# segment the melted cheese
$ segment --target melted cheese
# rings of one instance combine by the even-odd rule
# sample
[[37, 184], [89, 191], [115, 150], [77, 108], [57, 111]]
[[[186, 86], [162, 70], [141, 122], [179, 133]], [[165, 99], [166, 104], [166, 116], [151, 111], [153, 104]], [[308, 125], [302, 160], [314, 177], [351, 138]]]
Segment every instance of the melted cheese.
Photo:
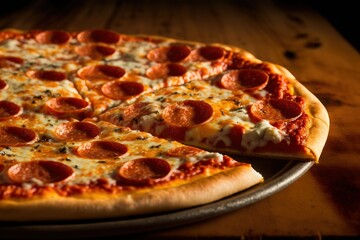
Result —
[[270, 141], [276, 144], [280, 142], [286, 137], [286, 133], [278, 129], [271, 125], [268, 121], [264, 120], [258, 122], [254, 127], [246, 131], [242, 138], [241, 145], [247, 149], [252, 150], [257, 147], [262, 147], [264, 146]]
[[[132, 123], [130, 126], [135, 129], [141, 129], [159, 136], [167, 127], [161, 116], [163, 109], [171, 103], [184, 101], [188, 99], [205, 101], [213, 107], [214, 111], [212, 119], [207, 123], [188, 128], [185, 133], [185, 143], [197, 146], [204, 141], [207, 146], [215, 147], [221, 142], [227, 147], [232, 146], [232, 140], [229, 136], [231, 129], [236, 125], [240, 125], [244, 130], [242, 138], [237, 140], [241, 142], [241, 146], [250, 151], [257, 147], [263, 147], [269, 142], [277, 143], [287, 138], [286, 133], [271, 125], [268, 121], [264, 120], [257, 123], [252, 122], [247, 110], [250, 105], [258, 100], [248, 94], [238, 92], [235, 98], [232, 91], [218, 88], [205, 81], [195, 81], [183, 85], [162, 89], [152, 93], [145, 94], [139, 97], [135, 102], [148, 102], [144, 111], [139, 111], [146, 113], [137, 117], [136, 123]], [[262, 90], [261, 94], [267, 95], [267, 91]], [[107, 115], [113, 115], [112, 111], [108, 111]], [[120, 125], [125, 123], [120, 121]]]
[[[116, 50], [115, 54], [98, 61], [85, 56], [79, 57], [75, 51], [76, 47], [86, 46], [86, 43], [79, 43], [76, 39], [72, 39], [69, 44], [60, 45], [52, 44], [40, 44], [32, 39], [19, 40], [8, 40], [0, 42], [0, 51], [3, 55], [24, 58], [24, 64], [17, 64], [12, 68], [0, 68], [0, 79], [6, 81], [9, 86], [5, 91], [0, 91], [0, 100], [6, 99], [24, 107], [24, 114], [20, 117], [0, 122], [0, 126], [9, 125], [31, 128], [39, 135], [39, 141], [29, 146], [1, 148], [0, 153], [0, 164], [10, 159], [19, 162], [25, 162], [33, 160], [47, 160], [60, 162], [74, 169], [74, 175], [67, 180], [66, 184], [87, 184], [95, 182], [99, 179], [105, 179], [111, 186], [116, 184], [115, 177], [119, 168], [126, 162], [143, 157], [155, 157], [164, 159], [170, 163], [173, 171], [186, 162], [196, 163], [210, 159], [214, 159], [218, 162], [223, 162], [223, 155], [204, 151], [189, 157], [172, 157], [165, 153], [172, 148], [184, 146], [177, 142], [154, 137], [150, 134], [117, 127], [109, 123], [101, 122], [97, 124], [102, 130], [101, 134], [95, 138], [87, 141], [63, 142], [57, 139], [54, 130], [59, 124], [69, 121], [41, 113], [45, 102], [52, 98], [62, 96], [66, 97], [89, 98], [95, 109], [95, 115], [122, 102], [105, 97], [98, 91], [107, 80], [91, 81], [85, 81], [76, 76], [76, 71], [81, 67], [88, 65], [107, 64], [123, 68], [126, 73], [121, 80], [136, 81], [143, 84], [146, 92], [175, 84], [182, 84], [186, 81], [207, 77], [223, 71], [223, 66], [213, 67], [210, 61], [197, 62], [193, 61], [187, 61], [180, 63], [188, 69], [183, 77], [169, 77], [166, 82], [162, 79], [149, 79], [146, 75], [147, 69], [157, 64], [148, 60], [146, 56], [149, 51], [160, 46], [169, 46], [172, 42], [165, 41], [159, 44], [143, 41], [124, 41], [116, 45], [112, 45]], [[161, 115], [162, 110], [170, 103], [189, 99], [204, 100], [220, 110], [214, 113], [213, 121], [187, 131], [185, 141], [196, 143], [204, 141], [209, 144], [217, 145], [221, 141], [227, 146], [231, 146], [231, 140], [228, 135], [234, 124], [242, 124], [246, 129], [243, 139], [245, 148], [254, 148], [246, 142], [253, 140], [259, 147], [267, 141], [280, 141], [287, 136], [266, 122], [256, 125], [251, 122], [246, 111], [246, 107], [257, 99], [245, 94], [238, 97], [235, 104], [231, 99], [233, 95], [232, 91], [217, 88], [203, 81], [195, 81], [187, 85], [163, 89], [153, 94], [149, 93], [141, 96], [137, 100], [131, 99], [123, 103], [127, 105], [135, 101], [149, 102], [146, 109], [147, 114], [139, 117], [138, 121], [133, 123], [130, 127], [161, 135], [166, 128]], [[109, 159], [94, 159], [84, 158], [76, 154], [76, 149], [86, 142], [98, 140], [97, 139], [120, 142], [128, 147], [127, 154]], [[61, 81], [44, 81], [28, 78], [25, 73], [29, 70], [53, 70], [66, 72], [68, 79]], [[31, 182], [23, 184], [24, 189], [29, 189], [34, 185], [41, 186], [45, 184], [34, 177]], [[0, 181], [6, 181], [4, 170], [0, 174]], [[55, 184], [46, 184], [51, 187]], [[265, 91], [261, 93], [267, 95]], [[195, 48], [200, 46], [191, 46]]]
[[[36, 143], [31, 146], [11, 147], [2, 149], [0, 153], [0, 162], [3, 158], [1, 156], [10, 156], [18, 162], [25, 162], [33, 160], [47, 160], [60, 162], [73, 168], [74, 172], [74, 176], [67, 180], [66, 185], [79, 184], [88, 184], [96, 182], [99, 179], [106, 180], [110, 184], [116, 184], [115, 176], [117, 171], [123, 163], [139, 158], [150, 157], [162, 158], [169, 162], [174, 172], [180, 165], [186, 162], [196, 163], [200, 161], [204, 161], [212, 158], [221, 163], [224, 156], [218, 153], [200, 152], [190, 157], [171, 157], [165, 153], [170, 149], [182, 146], [180, 143], [154, 137], [150, 134], [127, 129], [120, 129], [116, 126], [105, 122], [101, 122], [97, 124], [102, 130], [101, 134], [96, 138], [91, 140], [72, 142], [59, 142], [55, 141], [47, 142], [40, 142]], [[109, 141], [113, 141], [120, 142], [128, 147], [128, 152], [124, 155], [108, 159], [88, 159], [74, 154], [76, 149], [83, 144], [90, 141], [95, 141], [99, 139]], [[41, 186], [50, 184], [43, 184], [40, 180], [33, 178], [30, 183], [25, 183], [23, 187], [28, 188], [33, 185]], [[47, 122], [46, 118], [41, 119], [37, 117], [33, 128], [40, 127]], [[47, 128], [43, 128], [53, 132], [57, 125]]]

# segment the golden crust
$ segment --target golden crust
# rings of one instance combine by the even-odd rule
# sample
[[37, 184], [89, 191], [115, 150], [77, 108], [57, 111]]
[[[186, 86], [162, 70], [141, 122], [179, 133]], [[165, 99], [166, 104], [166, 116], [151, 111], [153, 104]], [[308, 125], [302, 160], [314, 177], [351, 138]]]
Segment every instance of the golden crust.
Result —
[[62, 197], [58, 196], [54, 197], [38, 199], [4, 200], [0, 201], [0, 221], [23, 221], [81, 219], [108, 218], [152, 213], [170, 211], [205, 204], [225, 197], [250, 187], [258, 183], [263, 181], [262, 176], [258, 173], [249, 165], [239, 165], [241, 166], [210, 176], [205, 176], [199, 179], [187, 182], [179, 186], [170, 186], [169, 188], [146, 191], [136, 191], [132, 193], [124, 194], [91, 194], [86, 196], [74, 197]]
[[309, 128], [309, 135], [305, 146], [313, 156], [313, 158], [317, 163], [319, 159], [327, 138], [329, 130], [330, 122], [328, 114], [325, 108], [321, 102], [306, 88], [299, 82], [295, 78], [288, 70], [281, 66], [276, 66], [281, 72], [288, 80], [290, 84], [294, 89], [294, 94], [304, 97], [306, 101], [306, 108], [305, 110], [308, 114], [311, 120]]

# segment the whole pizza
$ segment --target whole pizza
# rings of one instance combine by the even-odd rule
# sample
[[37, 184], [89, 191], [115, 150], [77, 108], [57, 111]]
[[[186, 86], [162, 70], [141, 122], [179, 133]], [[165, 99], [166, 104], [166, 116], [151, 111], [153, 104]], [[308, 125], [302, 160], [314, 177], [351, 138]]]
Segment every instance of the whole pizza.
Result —
[[254, 161], [259, 157], [272, 161], [318, 161], [329, 131], [329, 120], [327, 112], [319, 100], [300, 83], [283, 67], [257, 59], [251, 54], [239, 48], [222, 44], [209, 44], [185, 41], [154, 36], [127, 35], [107, 30], [88, 30], [80, 32], [69, 32], [56, 30], [32, 31], [5, 30], [0, 33], [0, 221], [23, 221], [79, 219], [95, 219], [139, 215], [182, 209], [212, 202], [244, 190], [262, 182], [263, 176], [245, 161], [249, 158]]

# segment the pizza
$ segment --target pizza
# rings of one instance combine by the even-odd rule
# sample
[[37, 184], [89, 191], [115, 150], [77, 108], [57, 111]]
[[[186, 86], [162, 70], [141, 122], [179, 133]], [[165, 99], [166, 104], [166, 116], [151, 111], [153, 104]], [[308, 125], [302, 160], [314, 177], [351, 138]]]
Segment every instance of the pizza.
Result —
[[318, 162], [329, 128], [329, 119], [326, 110], [318, 99], [303, 86], [291, 73], [281, 66], [259, 60], [245, 50], [223, 44], [207, 44], [155, 36], [122, 34], [107, 30], [87, 30], [79, 32], [69, 32], [58, 30], [45, 30], [21, 31], [12, 29], [0, 31], [0, 221], [72, 220], [113, 218], [154, 214], [197, 206], [216, 201], [261, 183], [264, 177], [247, 162], [266, 157], [270, 161], [300, 160]]

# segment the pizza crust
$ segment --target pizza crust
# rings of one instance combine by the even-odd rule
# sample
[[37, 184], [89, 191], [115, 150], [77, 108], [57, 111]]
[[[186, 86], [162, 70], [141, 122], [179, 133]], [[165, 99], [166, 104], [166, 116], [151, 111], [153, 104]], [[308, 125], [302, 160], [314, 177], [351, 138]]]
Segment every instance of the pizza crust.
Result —
[[304, 97], [306, 101], [306, 111], [311, 119], [311, 124], [309, 127], [309, 135], [305, 146], [312, 154], [314, 158], [315, 162], [318, 162], [323, 148], [327, 139], [330, 125], [330, 122], [328, 114], [325, 108], [318, 98], [313, 94], [298, 81], [295, 78], [290, 72], [283, 67], [277, 65], [277, 67], [282, 74], [287, 78], [289, 82], [294, 88], [294, 94]]
[[52, 220], [70, 220], [108, 218], [163, 212], [176, 210], [200, 205], [215, 201], [248, 188], [253, 185], [263, 181], [263, 177], [249, 165], [246, 164], [211, 176], [204, 176], [201, 178], [176, 187], [172, 186], [164, 189], [150, 189], [127, 194], [107, 194], [99, 193], [89, 194], [85, 196], [73, 197], [50, 196], [50, 197], [39, 199], [0, 200], [0, 221], [29, 221]]

